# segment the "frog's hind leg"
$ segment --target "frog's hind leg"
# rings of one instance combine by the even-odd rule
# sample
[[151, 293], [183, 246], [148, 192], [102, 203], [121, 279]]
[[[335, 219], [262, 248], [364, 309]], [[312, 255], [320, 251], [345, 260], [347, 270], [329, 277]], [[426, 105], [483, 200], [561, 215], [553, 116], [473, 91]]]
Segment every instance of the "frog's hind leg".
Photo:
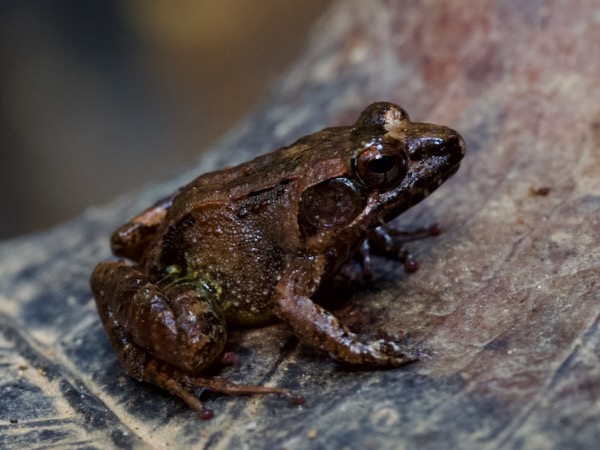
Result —
[[195, 411], [201, 419], [206, 420], [213, 418], [213, 411], [204, 407], [202, 403], [194, 393], [196, 389], [206, 389], [212, 392], [230, 396], [263, 395], [274, 394], [286, 398], [295, 405], [301, 405], [305, 403], [305, 398], [286, 389], [278, 387], [269, 387], [253, 385], [244, 385], [233, 383], [223, 379], [200, 377], [185, 373], [171, 367], [161, 367], [160, 362], [156, 361], [147, 367], [146, 372], [147, 380], [168, 390], [182, 399]]
[[297, 404], [302, 404], [305, 399], [283, 388], [246, 385], [239, 385], [220, 379], [203, 378], [194, 376], [212, 363], [223, 351], [226, 341], [226, 324], [223, 312], [208, 298], [201, 297], [196, 290], [185, 285], [172, 285], [162, 289], [150, 282], [139, 270], [122, 262], [99, 264], [92, 275], [91, 282], [99, 313], [112, 345], [115, 349], [122, 364], [134, 378], [155, 384], [182, 398], [203, 419], [210, 419], [214, 415], [210, 409], [206, 409], [194, 394], [196, 388], [205, 388], [214, 392], [233, 396], [274, 394], [285, 397]]
[[154, 284], [136, 268], [129, 266], [123, 262], [105, 262], [99, 264], [92, 274], [91, 283], [99, 313], [113, 345], [119, 353], [128, 343], [134, 343], [142, 349], [163, 361], [183, 370], [191, 372], [197, 372], [207, 367], [222, 353], [226, 342], [227, 332], [224, 314], [210, 297], [201, 295], [189, 285], [174, 284], [161, 288]]
[[155, 384], [176, 394], [186, 401], [203, 418], [209, 418], [210, 412], [181, 384], [182, 373], [197, 373], [210, 365], [223, 351], [226, 341], [226, 322], [222, 311], [208, 298], [201, 297], [196, 290], [184, 285], [171, 285], [163, 290], [149, 281], [137, 268], [129, 266], [123, 262], [106, 262], [98, 265], [92, 274], [91, 283], [100, 317], [111, 342], [122, 364], [134, 378]]
[[162, 367], [158, 364], [151, 364], [146, 371], [149, 381], [166, 389], [173, 394], [177, 395], [187, 403], [189, 407], [193, 409], [201, 419], [206, 420], [211, 419], [214, 415], [212, 410], [204, 407], [202, 403], [194, 393], [195, 389], [206, 389], [218, 394], [233, 396], [256, 395], [263, 395], [274, 394], [286, 398], [294, 404], [301, 405], [305, 403], [305, 398], [286, 389], [277, 387], [268, 387], [253, 385], [242, 385], [233, 383], [223, 379], [199, 377], [182, 373], [178, 371], [172, 371], [170, 367]]

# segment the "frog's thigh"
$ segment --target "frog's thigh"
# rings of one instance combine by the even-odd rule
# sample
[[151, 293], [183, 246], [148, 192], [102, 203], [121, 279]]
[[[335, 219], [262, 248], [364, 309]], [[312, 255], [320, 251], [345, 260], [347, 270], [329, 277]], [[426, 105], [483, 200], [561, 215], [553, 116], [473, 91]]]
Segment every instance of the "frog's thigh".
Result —
[[226, 340], [226, 325], [224, 315], [210, 299], [203, 298], [194, 290], [184, 285], [173, 285], [163, 290], [149, 281], [140, 271], [121, 262], [117, 263], [104, 262], [98, 265], [92, 274], [91, 284], [101, 318], [113, 345], [125, 361], [129, 357], [123, 353], [129, 350], [129, 340], [152, 355], [179, 368], [192, 372], [201, 370], [209, 365], [223, 350]]

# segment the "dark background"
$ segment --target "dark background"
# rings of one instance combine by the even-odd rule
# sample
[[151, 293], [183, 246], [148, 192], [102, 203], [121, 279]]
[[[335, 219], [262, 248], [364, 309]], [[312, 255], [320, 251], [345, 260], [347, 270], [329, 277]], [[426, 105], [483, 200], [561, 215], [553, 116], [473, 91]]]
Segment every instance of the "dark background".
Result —
[[121, 194], [157, 179], [167, 178], [197, 159], [203, 150], [245, 115], [265, 94], [278, 75], [301, 51], [312, 23], [331, 2], [319, 0], [262, 0], [249, 3], [241, 0], [207, 1], [176, 0], [168, 2], [156, 0], [75, 0], [57, 1], [5, 0], [0, 3], [0, 239], [42, 229], [77, 215], [88, 206], [104, 203]]

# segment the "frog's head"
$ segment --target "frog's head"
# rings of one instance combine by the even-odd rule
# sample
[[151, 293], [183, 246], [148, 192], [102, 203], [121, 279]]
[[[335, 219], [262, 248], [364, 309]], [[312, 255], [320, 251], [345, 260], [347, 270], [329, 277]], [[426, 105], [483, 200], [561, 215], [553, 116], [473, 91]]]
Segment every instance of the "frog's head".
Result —
[[350, 131], [344, 174], [325, 180], [306, 189], [302, 195], [299, 212], [312, 245], [322, 247], [335, 244], [341, 240], [357, 242], [365, 238], [373, 229], [394, 218], [425, 198], [456, 172], [465, 153], [465, 143], [457, 132], [447, 127], [433, 124], [411, 122], [406, 112], [400, 106], [379, 101], [366, 108]]

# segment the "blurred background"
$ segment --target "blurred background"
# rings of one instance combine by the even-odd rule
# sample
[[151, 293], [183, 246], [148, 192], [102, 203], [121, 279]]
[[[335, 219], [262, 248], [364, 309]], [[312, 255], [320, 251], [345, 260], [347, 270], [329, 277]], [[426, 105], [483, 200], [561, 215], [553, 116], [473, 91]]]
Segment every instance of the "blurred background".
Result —
[[197, 160], [201, 152], [246, 114], [265, 94], [273, 82], [302, 50], [312, 24], [330, 4], [332, 0], [256, 0], [249, 2], [242, 0], [62, 0], [1, 0], [0, 5], [0, 239], [42, 229], [76, 216], [88, 206], [104, 203], [121, 194], [157, 179], [165, 179]]

